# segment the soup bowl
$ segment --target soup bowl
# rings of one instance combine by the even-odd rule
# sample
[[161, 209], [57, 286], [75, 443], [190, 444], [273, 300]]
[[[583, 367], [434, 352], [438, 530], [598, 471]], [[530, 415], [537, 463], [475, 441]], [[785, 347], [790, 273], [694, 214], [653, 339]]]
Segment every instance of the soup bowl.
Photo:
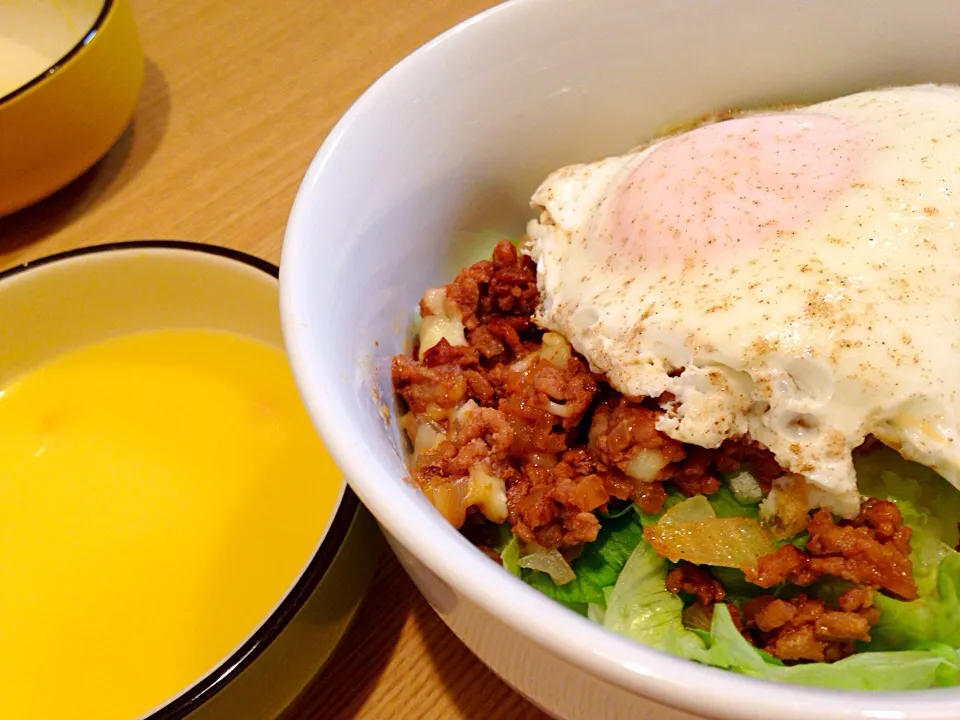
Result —
[[[199, 330], [224, 332], [281, 348], [276, 267], [258, 258], [215, 246], [171, 241], [143, 241], [96, 246], [45, 258], [0, 272], [0, 395], [11, 380], [63, 354], [115, 338], [154, 331]], [[308, 531], [316, 543], [305, 564], [278, 583], [286, 587], [270, 610], [247, 628], [237, 630], [234, 646], [181, 687], [170, 687], [167, 699], [144, 708], [136, 717], [158, 720], [204, 720], [235, 719], [266, 720], [277, 717], [326, 662], [351, 621], [373, 573], [381, 542], [376, 527], [332, 463], [321, 458], [324, 472], [312, 480], [325, 485], [324, 495], [336, 498], [329, 516], [317, 510], [316, 527]], [[205, 627], [191, 623], [167, 628], [184, 652], [129, 660], [142, 674], [155, 670], [183, 675], [169, 663], [190, 663], [188, 651], [195, 651]], [[196, 599], [198, 611], [182, 613], [184, 617], [206, 617], [232, 602], [230, 595], [210, 598], [209, 588], [184, 585], [179, 591]], [[226, 551], [239, 546], [232, 534], [250, 523], [230, 521], [223, 537], [211, 541]], [[157, 651], [131, 627], [117, 623], [115, 633], [124, 633], [145, 655]], [[53, 667], [43, 676], [52, 693], [64, 693], [64, 677]], [[120, 585], [115, 591], [134, 602], [138, 590]], [[208, 566], [211, 573], [220, 572], [225, 564], [211, 555]], [[129, 523], [120, 518], [117, 532], [129, 537]], [[63, 598], [70, 603], [80, 592], [74, 587]], [[102, 697], [115, 692], [107, 685], [95, 691]], [[88, 717], [89, 708], [77, 708], [75, 717]], [[88, 652], [85, 662], [97, 662], [96, 652]], [[218, 421], [228, 427], [232, 419], [224, 415]], [[7, 586], [6, 594], [17, 593], [16, 587]], [[229, 507], [228, 497], [216, 507]], [[182, 564], [170, 550], [171, 562]], [[176, 447], [164, 451], [175, 458]], [[94, 483], [97, 478], [77, 478]]]
[[89, 169], [114, 144], [132, 117], [143, 76], [143, 58], [133, 17], [126, 0], [35, 0], [0, 3], [0, 188], [0, 217], [46, 197]]
[[488, 560], [443, 519], [409, 481], [390, 380], [390, 356], [410, 349], [410, 327], [423, 290], [450, 281], [470, 240], [487, 231], [519, 236], [533, 215], [528, 198], [554, 168], [620, 153], [655, 136], [660, 129], [717, 111], [816, 101], [882, 85], [960, 81], [960, 17], [949, 0], [919, 0], [906, 9], [900, 1], [636, 0], [513, 0], [471, 19], [425, 45], [384, 75], [353, 105], [330, 134], [307, 171], [290, 214], [281, 261], [281, 304], [285, 341], [297, 381], [313, 420], [335, 459], [385, 531], [394, 550], [433, 608], [473, 652], [516, 689], [555, 717], [573, 720], [707, 717], [746, 720], [934, 719], [956, 716], [960, 690], [856, 693], [773, 684], [677, 659], [618, 636], [544, 597]]

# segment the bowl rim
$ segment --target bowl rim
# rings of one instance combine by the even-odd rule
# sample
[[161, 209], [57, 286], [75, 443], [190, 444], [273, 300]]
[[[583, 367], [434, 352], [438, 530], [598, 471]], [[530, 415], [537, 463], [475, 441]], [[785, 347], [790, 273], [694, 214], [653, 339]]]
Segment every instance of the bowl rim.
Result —
[[[243, 643], [188, 687], [181, 689], [161, 706], [141, 716], [142, 720], [182, 720], [221, 692], [264, 652], [286, 627], [321, 583], [344, 543], [348, 532], [361, 506], [357, 496], [345, 480], [334, 512], [328, 520], [326, 531], [312, 557], [295, 582], [272, 611], [261, 622]], [[59, 252], [21, 263], [0, 272], [0, 283], [33, 270], [80, 257], [141, 250], [164, 250], [214, 256], [250, 267], [274, 278], [279, 279], [279, 266], [258, 257], [232, 248], [197, 242], [174, 240], [130, 240], [91, 245]]]
[[85, 31], [80, 39], [61, 57], [43, 71], [15, 89], [0, 97], [0, 107], [30, 90], [53, 76], [88, 44], [93, 41], [104, 25], [108, 17], [120, 0], [101, 0], [102, 8], [89, 28]]
[[316, 190], [328, 176], [327, 166], [343, 153], [355, 122], [373, 112], [395, 86], [443, 56], [462, 33], [482, 33], [493, 21], [546, 7], [548, 0], [507, 0], [466, 19], [426, 42], [388, 69], [357, 98], [326, 136], [305, 172], [289, 214], [281, 260], [281, 316], [288, 355], [299, 388], [319, 434], [362, 501], [393, 538], [442, 580], [498, 621], [565, 662], [623, 690], [690, 713], [748, 720], [809, 720], [812, 716], [830, 720], [939, 720], [957, 711], [960, 688], [935, 688], [922, 691], [841, 690], [764, 680], [704, 665], [654, 649], [617, 634], [574, 613], [510, 575], [452, 535], [426, 516], [433, 508], [422, 508], [380, 469], [363, 434], [342, 421], [337, 409], [356, 401], [310, 342], [311, 331], [297, 318], [307, 310], [310, 282], [305, 246], [317, 241], [317, 230], [306, 231]]

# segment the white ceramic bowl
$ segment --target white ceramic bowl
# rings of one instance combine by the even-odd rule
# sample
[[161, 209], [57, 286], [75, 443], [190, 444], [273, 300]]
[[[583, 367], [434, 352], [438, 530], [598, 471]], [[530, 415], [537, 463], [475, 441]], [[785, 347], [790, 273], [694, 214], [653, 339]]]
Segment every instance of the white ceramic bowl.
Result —
[[366, 92], [330, 134], [307, 173], [292, 210], [281, 263], [281, 304], [285, 339], [298, 383], [317, 427], [342, 470], [389, 535], [396, 553], [432, 605], [460, 638], [499, 675], [550, 713], [566, 719], [715, 717], [760, 720], [941, 719], [960, 716], [960, 690], [856, 694], [770, 684], [669, 657], [615, 635], [555, 604], [490, 562], [448, 525], [406, 481], [397, 425], [383, 423], [376, 397], [390, 404], [389, 356], [404, 349], [405, 330], [422, 290], [451, 278], [451, 248], [463, 233], [491, 229], [520, 233], [531, 214], [527, 200], [543, 176], [559, 166], [626, 150], [667, 124], [725, 108], [822, 99], [878, 85], [960, 80], [960, 13], [954, 0], [513, 0], [452, 29], [404, 60]]

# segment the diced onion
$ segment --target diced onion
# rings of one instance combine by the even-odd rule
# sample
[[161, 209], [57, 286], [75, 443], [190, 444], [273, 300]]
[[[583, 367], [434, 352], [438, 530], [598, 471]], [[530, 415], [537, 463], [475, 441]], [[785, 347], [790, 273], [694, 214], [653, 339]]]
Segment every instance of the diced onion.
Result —
[[574, 580], [577, 576], [557, 548], [548, 550], [541, 550], [521, 558], [518, 563], [520, 567], [547, 573], [556, 585], [562, 585]]
[[424, 412], [427, 417], [435, 421], [440, 421], [446, 418], [449, 412], [445, 410], [436, 403], [429, 403]]
[[415, 456], [417, 456], [434, 449], [447, 437], [440, 428], [432, 423], [427, 422], [420, 424], [417, 428], [413, 443], [413, 451]]
[[456, 423], [461, 423], [466, 419], [468, 415], [480, 409], [479, 406], [473, 399], [468, 400], [453, 411], [450, 416], [451, 420]]
[[541, 357], [555, 367], [562, 369], [566, 369], [571, 357], [571, 348], [567, 341], [559, 334], [552, 332], [546, 332], [542, 338], [542, 345], [539, 352]]
[[739, 503], [746, 505], [755, 505], [760, 503], [763, 498], [763, 492], [759, 483], [753, 475], [745, 471], [740, 471], [729, 477], [728, 482], [730, 488], [734, 496]]
[[702, 495], [696, 495], [681, 502], [666, 511], [658, 523], [694, 522], [716, 517], [716, 513], [706, 497]]
[[466, 507], [477, 506], [485, 517], [492, 522], [499, 524], [506, 522], [508, 513], [505, 485], [503, 479], [490, 474], [481, 466], [474, 466], [470, 471], [470, 488], [466, 500]]
[[805, 530], [809, 521], [809, 487], [802, 475], [792, 474], [777, 479], [773, 489], [764, 500], [759, 509], [760, 521], [773, 538], [777, 540], [791, 538]]
[[467, 344], [465, 336], [465, 329], [459, 317], [452, 317], [444, 315], [429, 315], [422, 319], [420, 330], [420, 338], [419, 359], [423, 358], [426, 351], [432, 348], [445, 338], [451, 346], [463, 346]]
[[552, 453], [530, 453], [525, 457], [527, 464], [538, 467], [552, 468], [557, 465], [558, 461], [556, 454]]
[[669, 463], [667, 459], [658, 450], [652, 449], [639, 449], [629, 462], [624, 472], [632, 478], [641, 482], [651, 482], [655, 480], [659, 474]]
[[673, 522], [647, 526], [644, 530], [644, 537], [658, 554], [674, 562], [686, 560], [695, 564], [740, 568], [753, 567], [759, 557], [774, 551], [770, 538], [757, 521], [746, 517], [735, 517], [719, 518], [715, 517], [693, 522]]
[[425, 496], [452, 525], [459, 528], [465, 523], [467, 509], [476, 506], [487, 519], [498, 524], [506, 522], [508, 512], [506, 499], [505, 482], [500, 478], [492, 475], [480, 466], [471, 469], [469, 476], [460, 477], [452, 481], [426, 484], [422, 490]]
[[399, 424], [412, 443], [414, 441], [420, 424], [416, 416], [413, 412], [406, 412], [399, 418]]
[[546, 405], [546, 410], [552, 414], [564, 418], [572, 416], [574, 408], [565, 404], [549, 400]]
[[516, 361], [509, 366], [510, 371], [514, 373], [522, 374], [528, 371], [534, 365], [538, 358], [538, 354], [534, 352], [527, 355], [521, 359]]
[[465, 476], [448, 482], [433, 484], [428, 484], [423, 487], [423, 493], [433, 506], [455, 527], [460, 528], [466, 520], [467, 498], [470, 492], [470, 478]]
[[425, 291], [422, 297], [422, 303], [432, 314], [437, 315], [444, 314], [446, 299], [446, 295], [445, 288], [440, 287], [438, 288], [432, 288]]

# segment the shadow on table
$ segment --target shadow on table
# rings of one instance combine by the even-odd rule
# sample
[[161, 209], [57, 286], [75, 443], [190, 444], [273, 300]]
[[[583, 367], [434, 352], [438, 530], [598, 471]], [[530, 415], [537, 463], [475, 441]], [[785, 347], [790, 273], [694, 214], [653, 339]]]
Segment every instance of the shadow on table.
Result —
[[350, 628], [323, 670], [284, 713], [281, 720], [348, 720], [355, 717], [376, 685], [390, 660], [410, 610], [410, 603], [402, 600], [417, 591], [390, 552], [385, 552], [370, 588]]
[[483, 664], [467, 649], [424, 601], [415, 605], [413, 616], [433, 664], [450, 697], [455, 701], [463, 718], [471, 720], [550, 720], [548, 716], [536, 708], [512, 689]]
[[3, 244], [2, 250], [16, 250], [48, 236], [71, 223], [76, 218], [110, 198], [135, 178], [157, 150], [168, 127], [171, 106], [169, 89], [161, 70], [152, 60], [146, 58], [143, 83], [133, 119], [110, 150], [93, 166], [77, 179], [49, 197], [0, 220], [0, 240]]

